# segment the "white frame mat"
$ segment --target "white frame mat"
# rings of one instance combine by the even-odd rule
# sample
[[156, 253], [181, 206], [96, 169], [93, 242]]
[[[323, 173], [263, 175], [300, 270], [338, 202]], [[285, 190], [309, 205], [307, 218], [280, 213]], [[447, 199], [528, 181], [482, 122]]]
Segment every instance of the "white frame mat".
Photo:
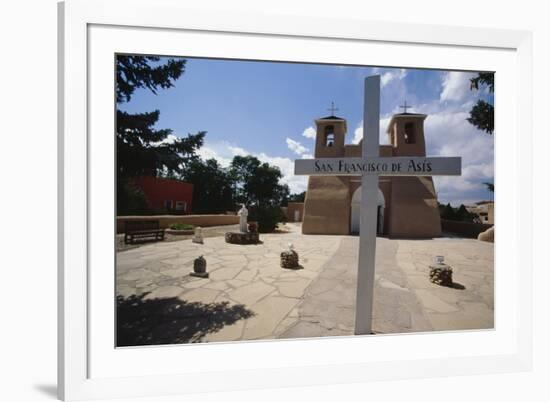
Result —
[[[59, 230], [58, 391], [63, 400], [156, 396], [189, 393], [298, 386], [529, 370], [532, 363], [531, 301], [532, 259], [532, 119], [532, 38], [530, 32], [348, 20], [330, 20], [296, 16], [233, 14], [186, 8], [179, 0], [70, 0], [59, 4]], [[118, 52], [167, 55], [451, 69], [496, 71], [497, 89], [495, 93], [496, 119], [495, 157], [497, 194], [496, 212], [499, 229], [495, 246], [495, 329], [490, 331], [468, 331], [379, 336], [363, 336], [132, 348], [114, 348], [114, 259], [113, 254], [114, 136], [101, 136], [114, 128], [114, 54]]]

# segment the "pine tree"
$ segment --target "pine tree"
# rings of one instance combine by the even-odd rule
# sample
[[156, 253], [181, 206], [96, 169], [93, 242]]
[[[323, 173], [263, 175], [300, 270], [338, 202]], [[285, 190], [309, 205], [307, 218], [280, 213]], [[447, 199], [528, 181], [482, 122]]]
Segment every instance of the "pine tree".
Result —
[[[171, 129], [155, 129], [160, 114], [158, 110], [147, 112], [131, 114], [117, 108], [117, 175], [120, 180], [124, 181], [129, 178], [141, 175], [163, 176], [172, 176], [181, 172], [184, 165], [195, 152], [203, 143], [205, 132], [201, 132], [182, 138], [168, 136], [173, 133]], [[116, 97], [118, 105], [129, 102], [136, 89], [145, 88], [156, 94], [159, 89], [167, 89], [173, 87], [176, 80], [185, 72], [186, 59], [164, 59], [154, 56], [140, 56], [118, 55], [116, 62]]]

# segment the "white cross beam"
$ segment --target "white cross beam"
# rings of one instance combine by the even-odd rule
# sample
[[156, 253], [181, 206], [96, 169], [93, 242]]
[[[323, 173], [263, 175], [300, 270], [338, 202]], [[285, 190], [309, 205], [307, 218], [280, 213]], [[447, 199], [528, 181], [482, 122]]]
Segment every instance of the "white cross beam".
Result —
[[359, 251], [357, 285], [355, 334], [372, 334], [372, 318], [375, 264], [377, 210], [378, 176], [414, 176], [461, 175], [461, 157], [379, 157], [380, 87], [380, 76], [372, 76], [365, 79], [364, 116], [362, 151], [362, 158], [326, 158], [302, 160], [295, 160], [295, 175], [318, 175], [361, 176], [361, 191], [362, 201], [361, 206]]

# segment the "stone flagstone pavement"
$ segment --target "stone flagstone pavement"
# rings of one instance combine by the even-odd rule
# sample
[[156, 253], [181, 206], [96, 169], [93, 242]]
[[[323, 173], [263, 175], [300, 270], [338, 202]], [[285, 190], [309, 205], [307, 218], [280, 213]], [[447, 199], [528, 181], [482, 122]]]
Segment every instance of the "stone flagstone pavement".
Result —
[[[206, 342], [346, 335], [353, 335], [357, 264], [358, 236], [301, 235], [299, 224], [286, 224], [283, 233], [261, 234], [262, 245], [240, 245], [226, 244], [223, 237], [206, 238], [203, 245], [193, 243], [189, 240], [153, 243], [117, 253], [117, 293], [118, 297], [117, 324], [119, 346], [192, 342]], [[373, 329], [375, 333], [396, 333], [441, 330], [484, 329], [493, 328], [493, 244], [470, 239], [448, 238], [429, 240], [397, 240], [378, 237]], [[455, 285], [451, 288], [437, 286], [428, 281], [429, 266], [435, 255], [444, 255], [446, 263], [453, 267]], [[291, 241], [300, 256], [301, 270], [288, 270], [280, 267], [280, 252], [286, 249]], [[207, 260], [208, 279], [189, 277], [193, 260], [201, 254]]]

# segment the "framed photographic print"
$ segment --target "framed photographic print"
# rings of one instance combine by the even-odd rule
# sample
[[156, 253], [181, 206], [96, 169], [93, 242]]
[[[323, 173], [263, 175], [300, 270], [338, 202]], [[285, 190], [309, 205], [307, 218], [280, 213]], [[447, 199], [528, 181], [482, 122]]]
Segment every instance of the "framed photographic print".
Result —
[[129, 2], [72, 0], [59, 5], [60, 76], [59, 163], [60, 186], [59, 317], [59, 393], [64, 400], [171, 394], [525, 370], [531, 365], [530, 254], [531, 34], [521, 32], [245, 14], [222, 15], [184, 7], [176, 1], [131, 2], [133, 13], [126, 13]]

